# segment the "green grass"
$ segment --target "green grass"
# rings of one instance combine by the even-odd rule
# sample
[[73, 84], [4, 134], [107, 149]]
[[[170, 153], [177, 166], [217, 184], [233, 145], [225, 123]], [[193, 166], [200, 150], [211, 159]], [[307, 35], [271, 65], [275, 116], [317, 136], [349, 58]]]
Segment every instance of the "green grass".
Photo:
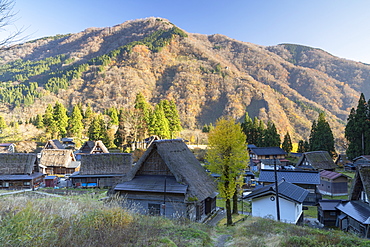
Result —
[[[243, 200], [243, 203], [240, 199], [240, 201], [238, 201], [238, 211], [243, 212], [251, 212], [251, 206], [250, 202]], [[224, 200], [221, 198], [217, 198], [216, 205], [218, 207], [226, 208], [225, 207], [225, 200]]]
[[52, 246], [209, 246], [212, 241], [210, 237], [211, 228], [206, 225], [192, 222], [182, 219], [172, 220], [161, 217], [151, 217], [137, 214], [134, 208], [122, 208], [123, 200], [113, 200], [108, 203], [104, 203], [97, 198], [93, 198], [88, 194], [84, 195], [68, 196], [57, 198], [45, 196], [32, 192], [28, 193], [14, 196], [3, 196], [0, 205], [1, 210], [0, 215], [0, 238], [1, 246]]
[[307, 206], [308, 210], [304, 210], [304, 217], [309, 218], [317, 218], [317, 207], [315, 206]]
[[[104, 203], [89, 195], [65, 196], [61, 198], [42, 196], [32, 192], [11, 196], [3, 196], [0, 202], [0, 221], [1, 225], [0, 232], [1, 247], [19, 246], [26, 247], [31, 246], [124, 246], [176, 246], [180, 247], [193, 246], [284, 246], [370, 246], [370, 241], [336, 230], [321, 230], [273, 221], [268, 219], [256, 218], [249, 216], [235, 225], [228, 227], [223, 224], [213, 227], [203, 224], [191, 222], [185, 219], [178, 219], [172, 220], [161, 217], [153, 217], [137, 214], [134, 208], [121, 208], [125, 200], [113, 199], [108, 203]], [[234, 223], [245, 215], [233, 216]]]
[[323, 199], [332, 200], [348, 200], [348, 195], [340, 196], [335, 196], [323, 195], [322, 197]]

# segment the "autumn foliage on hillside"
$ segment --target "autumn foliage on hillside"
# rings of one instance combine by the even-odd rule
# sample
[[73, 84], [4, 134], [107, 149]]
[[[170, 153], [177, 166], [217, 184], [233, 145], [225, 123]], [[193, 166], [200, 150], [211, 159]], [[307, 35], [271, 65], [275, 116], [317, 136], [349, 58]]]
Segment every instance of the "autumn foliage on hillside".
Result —
[[266, 123], [270, 121], [274, 123], [280, 134], [289, 132], [293, 141], [308, 140], [311, 123], [324, 110], [338, 143], [343, 139], [344, 127], [350, 110], [356, 103], [361, 92], [370, 96], [370, 65], [337, 58], [319, 49], [289, 44], [266, 47], [239, 41], [218, 34], [212, 35], [190, 34], [163, 18], [148, 18], [129, 21], [113, 27], [87, 29], [79, 33], [49, 37], [22, 44], [0, 53], [0, 78], [2, 82], [0, 90], [0, 109], [9, 122], [13, 118], [26, 120], [36, 114], [42, 114], [47, 105], [58, 101], [62, 103], [70, 110], [79, 102], [90, 104], [93, 109], [98, 112], [111, 107], [122, 108], [132, 108], [135, 103], [135, 98], [140, 92], [153, 105], [164, 99], [175, 101], [184, 128], [198, 129], [207, 124], [213, 123], [221, 116], [228, 115], [241, 120], [247, 111], [251, 118], [257, 117]]

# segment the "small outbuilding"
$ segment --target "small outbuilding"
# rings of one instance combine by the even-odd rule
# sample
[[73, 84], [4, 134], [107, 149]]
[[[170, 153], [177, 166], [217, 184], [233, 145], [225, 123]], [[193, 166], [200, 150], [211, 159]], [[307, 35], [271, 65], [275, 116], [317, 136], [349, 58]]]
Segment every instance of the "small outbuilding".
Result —
[[340, 212], [336, 207], [343, 201], [341, 200], [320, 200], [318, 204], [317, 211], [318, 209], [318, 221], [325, 226], [327, 226], [331, 227], [336, 226], [337, 219], [340, 214]]
[[329, 171], [324, 170], [320, 172], [320, 184], [317, 186], [319, 191], [322, 195], [337, 196], [349, 195], [348, 194], [348, 183], [349, 177], [341, 173], [340, 173]]
[[[297, 224], [303, 221], [303, 209], [302, 204], [304, 200], [307, 196], [309, 192], [306, 190], [298, 186], [285, 181], [281, 181], [278, 185], [278, 192], [280, 217], [280, 221], [288, 223]], [[247, 199], [251, 200], [252, 208], [252, 216], [256, 217], [271, 218], [277, 221], [276, 192], [276, 187], [274, 183], [270, 185], [266, 186], [256, 189], [242, 199]]]
[[46, 187], [53, 187], [57, 186], [58, 182], [58, 177], [56, 176], [46, 176], [44, 179], [45, 188]]

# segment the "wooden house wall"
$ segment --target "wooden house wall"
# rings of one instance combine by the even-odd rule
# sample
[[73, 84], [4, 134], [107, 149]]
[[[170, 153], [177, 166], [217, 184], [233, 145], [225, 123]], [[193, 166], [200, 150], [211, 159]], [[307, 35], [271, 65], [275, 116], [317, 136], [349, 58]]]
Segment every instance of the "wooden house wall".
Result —
[[144, 214], [149, 214], [149, 205], [158, 205], [160, 209], [159, 214], [170, 218], [187, 217], [188, 213], [187, 212], [187, 206], [184, 202], [186, 196], [179, 194], [149, 193], [142, 192], [138, 192], [120, 191], [120, 195], [127, 199], [128, 204], [133, 207], [141, 213]]
[[369, 235], [369, 231], [366, 231], [367, 225], [365, 225], [357, 221], [351, 217], [348, 217], [348, 226], [347, 231], [353, 232], [358, 234], [361, 237], [368, 237]]
[[157, 151], [153, 151], [147, 158], [143, 165], [142, 166], [136, 174], [137, 175], [168, 175], [173, 176], [173, 175], [163, 160], [160, 156]]
[[56, 186], [58, 182], [58, 178], [56, 177], [53, 179], [46, 179], [44, 180], [45, 186], [46, 187], [54, 187]]
[[49, 175], [60, 175], [71, 174], [75, 172], [77, 170], [74, 168], [72, 168], [58, 167], [51, 166], [46, 168], [46, 173]]
[[339, 214], [340, 213], [336, 210], [328, 210], [324, 211], [321, 207], [318, 207], [318, 221], [321, 223], [325, 226], [336, 226], [337, 217]]
[[[122, 177], [115, 176], [113, 177], [105, 177], [103, 178], [95, 177], [75, 178], [71, 177], [72, 181], [72, 185], [75, 187], [94, 187], [105, 188], [109, 188], [116, 184], [120, 181]], [[87, 186], [82, 186], [85, 185]]]
[[16, 190], [23, 189], [30, 189], [38, 187], [43, 181], [43, 177], [39, 177], [37, 178], [26, 180], [2, 180], [0, 183], [0, 188], [5, 189], [18, 189]]
[[[261, 159], [274, 159], [274, 155], [257, 155], [254, 157], [252, 158]], [[276, 157], [276, 159], [285, 159], [285, 155], [275, 155]]]
[[347, 195], [348, 193], [348, 183], [346, 182], [339, 182], [333, 183], [332, 181], [322, 180], [321, 179], [321, 184], [317, 186], [320, 191], [322, 194], [335, 195]]

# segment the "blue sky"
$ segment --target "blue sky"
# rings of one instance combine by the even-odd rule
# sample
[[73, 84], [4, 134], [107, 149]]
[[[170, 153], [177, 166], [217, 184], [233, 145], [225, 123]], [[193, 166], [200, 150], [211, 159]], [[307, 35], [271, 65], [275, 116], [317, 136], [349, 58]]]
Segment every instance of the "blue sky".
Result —
[[[16, 0], [14, 9], [17, 13], [17, 19], [14, 23], [17, 28], [27, 28], [24, 34], [29, 35], [31, 39], [62, 34], [79, 32], [90, 27], [107, 27], [122, 23], [128, 20], [144, 18], [153, 16], [165, 18], [186, 31], [191, 33], [212, 34], [219, 33], [238, 40], [266, 46], [288, 43], [300, 44], [322, 49], [336, 56], [370, 64], [370, 1], [366, 0], [309, 0], [232, 0], [226, 1], [210, 0], [105, 0]], [[7, 32], [1, 31], [0, 38]], [[12, 25], [8, 30], [13, 29]]]

